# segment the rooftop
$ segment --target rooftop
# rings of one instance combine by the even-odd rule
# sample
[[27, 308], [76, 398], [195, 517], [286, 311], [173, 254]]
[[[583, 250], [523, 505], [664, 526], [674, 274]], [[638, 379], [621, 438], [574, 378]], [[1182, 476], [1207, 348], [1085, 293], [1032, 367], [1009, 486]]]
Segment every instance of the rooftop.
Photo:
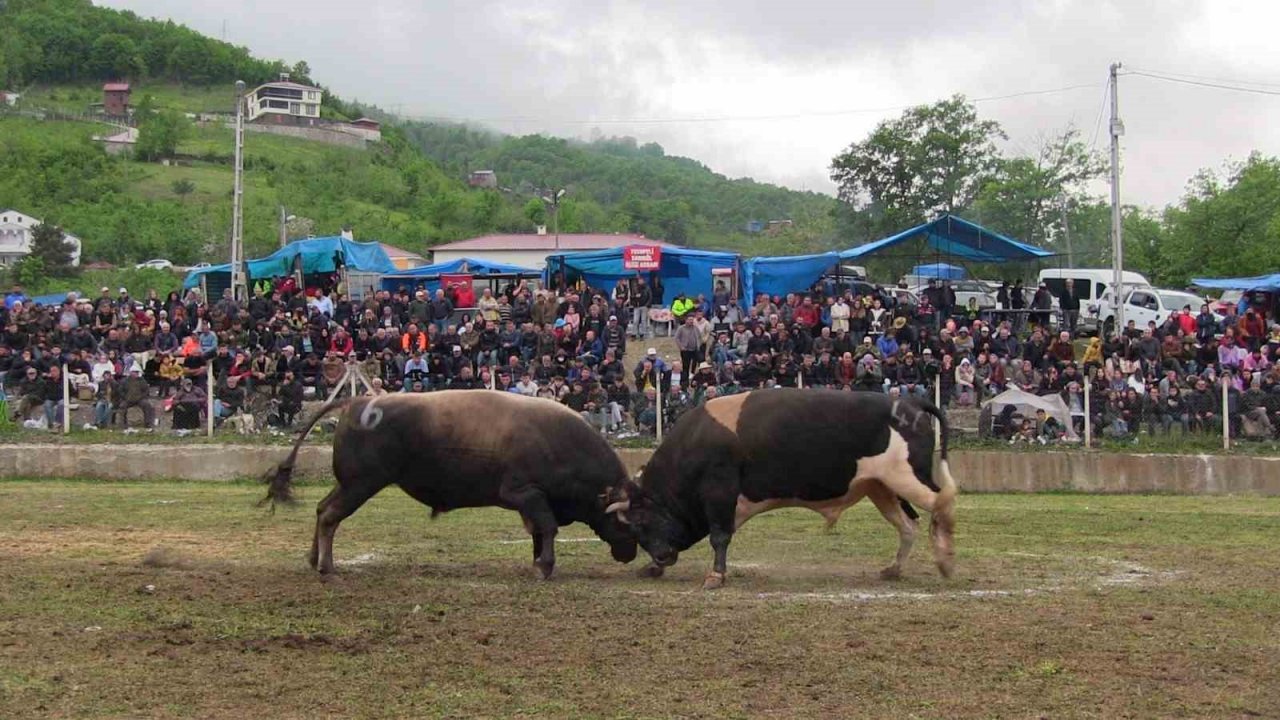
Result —
[[302, 84], [290, 81], [281, 80], [264, 83], [250, 92], [255, 92], [263, 87], [284, 88], [300, 90], [320, 90], [319, 87]]
[[577, 251], [607, 249], [637, 244], [674, 247], [674, 245], [660, 240], [650, 239], [638, 234], [569, 234], [561, 233], [558, 245], [554, 234], [506, 234], [488, 235], [431, 247], [431, 251], [520, 250], [562, 250]]
[[423, 256], [419, 254], [380, 242], [379, 244], [387, 255], [392, 259], [399, 258], [404, 258], [426, 260]]

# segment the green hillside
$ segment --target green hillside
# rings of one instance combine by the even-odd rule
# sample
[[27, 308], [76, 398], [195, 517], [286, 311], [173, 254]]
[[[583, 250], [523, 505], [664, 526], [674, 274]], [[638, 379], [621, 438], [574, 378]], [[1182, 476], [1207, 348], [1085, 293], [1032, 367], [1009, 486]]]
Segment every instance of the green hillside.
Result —
[[[689, 244], [771, 252], [821, 250], [835, 245], [834, 198], [817, 193], [797, 191], [744, 178], [730, 179], [689, 158], [670, 156], [657, 143], [641, 144], [631, 137], [617, 137], [581, 142], [536, 135], [513, 138], [459, 124], [406, 122], [402, 126], [407, 137], [452, 176], [464, 179], [472, 170], [495, 170], [502, 186], [512, 195], [533, 198], [537, 189], [568, 187], [570, 191], [561, 219], [561, 229], [578, 230], [633, 231]], [[748, 222], [791, 219], [795, 227], [779, 236], [763, 236], [746, 232]]]
[[[286, 70], [312, 83], [306, 62], [255, 59], [247, 49], [214, 40], [172, 22], [142, 19], [131, 13], [93, 6], [88, 0], [0, 0], [0, 83], [23, 93], [17, 108], [0, 108], [0, 207], [12, 207], [59, 224], [85, 241], [84, 258], [122, 264], [162, 256], [180, 264], [226, 258], [231, 218], [233, 133], [218, 124], [199, 126], [185, 117], [231, 109], [233, 79], [258, 83]], [[831, 246], [834, 234], [832, 198], [719, 175], [693, 160], [666, 156], [660, 147], [623, 138], [581, 143], [539, 136], [503, 137], [461, 127], [389, 121], [382, 142], [361, 150], [260, 133], [246, 134], [245, 236], [248, 253], [260, 254], [277, 246], [280, 205], [294, 216], [289, 234], [333, 234], [349, 224], [360, 238], [375, 238], [412, 250], [488, 232], [531, 232], [537, 224], [550, 224], [540, 191], [550, 186], [570, 189], [558, 217], [561, 232], [637, 232], [678, 242], [753, 252], [790, 252]], [[144, 141], [156, 141], [165, 126], [181, 139], [144, 154], [170, 164], [108, 155], [92, 136], [114, 134], [120, 129], [103, 123], [68, 121], [101, 100], [101, 82], [122, 78], [129, 79]], [[378, 110], [349, 105], [326, 91], [323, 102], [325, 117], [348, 118]], [[471, 189], [464, 182], [470, 169], [496, 169], [504, 187], [494, 190]], [[776, 236], [746, 233], [748, 220], [793, 219], [796, 227]]]

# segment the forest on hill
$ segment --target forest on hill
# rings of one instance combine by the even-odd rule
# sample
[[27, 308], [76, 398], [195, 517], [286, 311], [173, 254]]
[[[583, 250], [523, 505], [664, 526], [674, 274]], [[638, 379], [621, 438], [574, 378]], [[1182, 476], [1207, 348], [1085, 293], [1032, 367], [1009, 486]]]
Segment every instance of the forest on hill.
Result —
[[[1105, 161], [1074, 127], [1049, 132], [1037, 148], [1010, 153], [1003, 128], [960, 96], [913, 108], [885, 121], [834, 157], [830, 169], [839, 191], [836, 198], [720, 175], [693, 159], [669, 156], [661, 146], [626, 137], [579, 141], [535, 135], [516, 138], [465, 125], [402, 120], [324, 92], [324, 117], [343, 119], [369, 114], [385, 119], [383, 141], [361, 150], [255, 133], [246, 142], [245, 242], [251, 255], [269, 251], [278, 243], [280, 207], [288, 209], [290, 235], [331, 234], [351, 225], [359, 238], [375, 238], [415, 251], [486, 232], [532, 232], [536, 226], [558, 224], [561, 232], [633, 232], [700, 247], [729, 249], [748, 254], [788, 254], [852, 246], [894, 233], [947, 211], [1060, 254], [1058, 265], [1109, 266], [1110, 215], [1105, 196]], [[220, 125], [196, 126], [188, 115], [231, 106], [231, 81], [264, 82], [287, 70], [296, 79], [315, 82], [305, 61], [259, 60], [247, 49], [209, 38], [178, 24], [94, 6], [87, 0], [0, 0], [0, 83], [24, 96], [15, 108], [0, 109], [0, 207], [12, 207], [60, 225], [85, 240], [85, 259], [123, 264], [160, 256], [181, 264], [226, 258], [231, 217], [232, 134]], [[1123, 208], [1127, 265], [1159, 282], [1180, 285], [1197, 275], [1255, 274], [1280, 265], [1280, 159], [1257, 154], [1192, 177], [1181, 200], [1163, 209]], [[47, 111], [80, 113], [98, 96], [104, 79], [130, 79], [141, 133], [137, 157], [110, 157], [94, 139], [110, 125], [47, 119]], [[477, 170], [495, 171], [498, 188], [469, 188], [468, 174]], [[780, 233], [746, 232], [748, 222], [791, 221]], [[554, 221], [541, 197], [562, 187], [567, 190]], [[884, 273], [912, 262], [910, 247]]]

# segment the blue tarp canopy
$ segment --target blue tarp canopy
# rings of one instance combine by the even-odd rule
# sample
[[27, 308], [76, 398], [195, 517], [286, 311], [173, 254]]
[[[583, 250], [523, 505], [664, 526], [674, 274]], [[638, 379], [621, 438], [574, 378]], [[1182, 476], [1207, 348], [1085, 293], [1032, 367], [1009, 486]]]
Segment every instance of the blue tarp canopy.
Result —
[[[268, 256], [246, 262], [246, 269], [249, 279], [288, 275], [292, 270], [295, 259], [301, 257], [303, 274], [332, 272], [338, 268], [334, 258], [339, 254], [348, 270], [377, 273], [387, 273], [397, 270], [379, 242], [357, 242], [338, 236], [296, 240]], [[198, 286], [202, 275], [230, 273], [231, 268], [229, 263], [191, 271], [184, 280], [184, 289]]]
[[954, 257], [973, 262], [996, 263], [1039, 260], [1053, 256], [1051, 252], [1017, 241], [955, 216], [947, 214], [929, 222], [904, 231], [899, 234], [844, 251], [839, 254], [842, 260], [860, 259], [888, 249], [918, 237], [924, 236], [929, 246], [940, 254]]
[[839, 262], [839, 256], [835, 251], [811, 255], [758, 257], [744, 261], [742, 295], [744, 300], [749, 306], [760, 293], [780, 296], [792, 292], [798, 292], [810, 289], [822, 275]]
[[912, 268], [910, 275], [931, 278], [936, 278], [946, 280], [959, 280], [963, 279], [967, 276], [967, 272], [962, 268], [957, 266], [944, 263], [935, 263], [931, 264], [919, 265]]
[[[664, 290], [664, 303], [669, 304], [680, 292], [693, 298], [702, 293], [710, 298], [714, 288], [712, 270], [718, 268], [738, 269], [740, 258], [738, 254], [696, 250], [672, 246], [662, 246], [660, 275]], [[564, 268], [568, 277], [580, 274], [591, 287], [608, 291], [621, 279], [648, 275], [650, 271], [625, 270], [624, 265], [624, 247], [548, 256], [544, 280]]]
[[1280, 273], [1250, 277], [1214, 279], [1208, 278], [1194, 278], [1191, 283], [1197, 287], [1213, 289], [1232, 289], [1246, 291], [1258, 290], [1272, 292], [1280, 291]]
[[[66, 301], [67, 295], [72, 291], [64, 291], [64, 292], [42, 295], [28, 298], [28, 303], [43, 306], [53, 306], [60, 305]], [[84, 297], [77, 292], [77, 297]]]
[[536, 277], [541, 274], [541, 270], [482, 259], [470, 258], [460, 258], [448, 262], [395, 271], [384, 275], [381, 281], [382, 289], [394, 292], [402, 286], [412, 289], [421, 283], [428, 291], [434, 292], [439, 286], [439, 276], [443, 274], [464, 273], [483, 278], [494, 275], [514, 275]]

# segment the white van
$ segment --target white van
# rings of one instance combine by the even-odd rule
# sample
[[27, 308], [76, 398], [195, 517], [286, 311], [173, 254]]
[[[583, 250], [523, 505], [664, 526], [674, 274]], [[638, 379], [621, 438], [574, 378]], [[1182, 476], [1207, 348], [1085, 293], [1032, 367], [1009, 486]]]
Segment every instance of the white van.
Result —
[[[1107, 293], [1114, 279], [1113, 269], [1065, 268], [1040, 270], [1038, 281], [1044, 283], [1056, 299], [1065, 289], [1065, 282], [1069, 279], [1073, 281], [1073, 288], [1080, 301], [1080, 314], [1077, 329], [1085, 331], [1098, 331], [1100, 327], [1096, 308]], [[1140, 273], [1126, 271], [1122, 272], [1122, 281], [1126, 288], [1151, 287], [1149, 281]]]

